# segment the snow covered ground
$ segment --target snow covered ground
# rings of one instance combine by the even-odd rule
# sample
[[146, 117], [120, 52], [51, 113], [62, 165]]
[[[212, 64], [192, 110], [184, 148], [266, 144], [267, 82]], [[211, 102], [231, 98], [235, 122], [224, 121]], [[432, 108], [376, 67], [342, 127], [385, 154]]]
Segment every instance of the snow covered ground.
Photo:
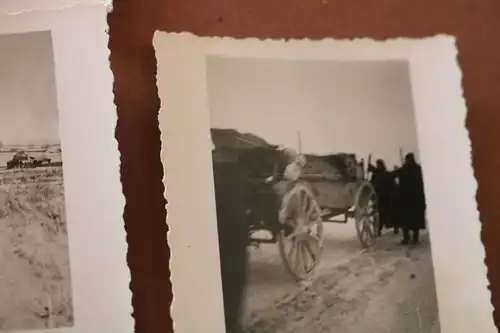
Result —
[[399, 245], [400, 237], [388, 231], [379, 239], [375, 248], [371, 250], [362, 250], [354, 229], [354, 225], [351, 221], [347, 224], [325, 224], [325, 245], [320, 266], [314, 278], [306, 284], [298, 285], [285, 272], [276, 245], [263, 245], [259, 248], [251, 249], [250, 260], [249, 283], [247, 290], [244, 324], [246, 333], [428, 333], [439, 333], [440, 331], [433, 271], [428, 234], [422, 233], [422, 244], [418, 247], [409, 248]]

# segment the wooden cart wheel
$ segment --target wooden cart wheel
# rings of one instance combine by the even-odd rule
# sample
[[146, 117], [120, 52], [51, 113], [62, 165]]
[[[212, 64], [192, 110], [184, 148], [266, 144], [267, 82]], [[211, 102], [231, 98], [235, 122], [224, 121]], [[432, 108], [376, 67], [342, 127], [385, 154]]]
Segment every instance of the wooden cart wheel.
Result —
[[297, 281], [301, 281], [309, 278], [314, 271], [320, 259], [323, 240], [323, 226], [321, 218], [321, 211], [311, 190], [303, 184], [298, 183], [283, 196], [278, 218], [281, 225], [280, 231], [278, 235], [278, 246], [287, 272]]
[[363, 247], [367, 248], [372, 246], [375, 244], [378, 233], [379, 223], [379, 214], [377, 206], [378, 204], [377, 196], [374, 188], [370, 182], [366, 181], [362, 183], [357, 192], [355, 201], [354, 214], [357, 236]]

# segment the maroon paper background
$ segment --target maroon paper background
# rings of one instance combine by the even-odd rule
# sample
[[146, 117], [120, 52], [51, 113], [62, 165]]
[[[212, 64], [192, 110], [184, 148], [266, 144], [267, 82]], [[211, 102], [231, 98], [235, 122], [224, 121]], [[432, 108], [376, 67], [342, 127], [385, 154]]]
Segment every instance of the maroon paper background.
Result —
[[[167, 31], [189, 31], [199, 35], [271, 38], [304, 38], [319, 39], [324, 37], [347, 38], [367, 36], [379, 39], [403, 36], [420, 37], [443, 33], [456, 35], [459, 52], [459, 61], [463, 71], [463, 86], [469, 112], [466, 124], [472, 141], [472, 159], [478, 183], [477, 197], [483, 225], [482, 237], [487, 251], [486, 259], [494, 304], [500, 303], [500, 254], [500, 154], [498, 146], [500, 139], [500, 0], [356, 0], [178, 0], [115, 0], [113, 12], [109, 15], [111, 64], [115, 79], [114, 89], [118, 115], [117, 137], [121, 154], [121, 171], [124, 194], [127, 202], [124, 215], [129, 246], [128, 261], [131, 271], [132, 302], [137, 333], [173, 332], [169, 313], [172, 296], [168, 267], [169, 253], [166, 237], [164, 188], [162, 184], [163, 170], [160, 159], [160, 135], [157, 118], [160, 103], [156, 87], [156, 62], [151, 40], [155, 29]], [[497, 309], [494, 314], [496, 325], [500, 325], [500, 314]], [[455, 221], [449, 221], [451, 238]]]

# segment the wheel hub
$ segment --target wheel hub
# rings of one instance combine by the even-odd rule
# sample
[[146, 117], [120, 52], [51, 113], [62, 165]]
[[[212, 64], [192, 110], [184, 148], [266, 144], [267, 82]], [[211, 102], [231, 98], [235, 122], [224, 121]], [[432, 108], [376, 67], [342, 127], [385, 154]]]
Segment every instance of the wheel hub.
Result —
[[299, 222], [298, 226], [297, 226], [294, 234], [297, 241], [303, 241], [307, 240], [310, 233], [310, 229], [304, 224]]

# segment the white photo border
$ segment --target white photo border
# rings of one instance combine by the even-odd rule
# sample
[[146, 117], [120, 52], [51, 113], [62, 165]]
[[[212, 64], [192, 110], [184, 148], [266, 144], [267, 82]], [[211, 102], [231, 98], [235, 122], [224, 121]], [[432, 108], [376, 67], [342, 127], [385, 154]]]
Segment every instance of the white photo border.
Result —
[[42, 10], [63, 10], [67, 8], [79, 5], [101, 5], [105, 6], [112, 7], [112, 0], [46, 0], [42, 1], [36, 0], [3, 0], [0, 4], [0, 14], [16, 15], [21, 14], [25, 12], [37, 11]]
[[[59, 117], [59, 129], [62, 151], [66, 209], [68, 228], [72, 293], [73, 291], [74, 327], [55, 329], [61, 333], [118, 332], [134, 332], [131, 301], [130, 272], [126, 260], [127, 247], [123, 216], [125, 202], [120, 181], [119, 156], [118, 145], [114, 135], [117, 118], [113, 97], [113, 77], [109, 64], [109, 56], [107, 28], [107, 11], [105, 5], [81, 5], [58, 10], [38, 10], [24, 12], [16, 15], [0, 14], [0, 34], [9, 34], [51, 30], [54, 57]], [[31, 333], [55, 331], [54, 329], [21, 331]]]
[[[420, 39], [401, 38], [377, 41], [366, 38], [351, 40], [260, 40], [255, 38], [239, 39], [224, 37], [198, 37], [189, 33], [168, 33], [156, 31], [154, 43], [158, 65], [157, 83], [161, 104], [159, 119], [162, 139], [161, 158], [164, 166], [169, 230], [168, 240], [172, 255], [170, 264], [174, 296], [171, 313], [177, 333], [204, 332], [224, 332], [216, 216], [212, 173], [209, 110], [206, 74], [206, 57], [215, 55], [252, 58], [351, 60], [408, 60], [415, 108], [419, 149], [426, 185], [427, 207], [441, 328], [441, 333], [497, 332], [493, 320], [493, 310], [487, 277], [487, 268], [484, 262], [485, 252], [480, 236], [481, 227], [475, 195], [477, 186], [471, 163], [470, 141], [465, 126], [466, 106], [462, 96], [461, 75], [453, 36], [441, 35]], [[196, 203], [196, 210], [191, 207], [190, 202]]]

